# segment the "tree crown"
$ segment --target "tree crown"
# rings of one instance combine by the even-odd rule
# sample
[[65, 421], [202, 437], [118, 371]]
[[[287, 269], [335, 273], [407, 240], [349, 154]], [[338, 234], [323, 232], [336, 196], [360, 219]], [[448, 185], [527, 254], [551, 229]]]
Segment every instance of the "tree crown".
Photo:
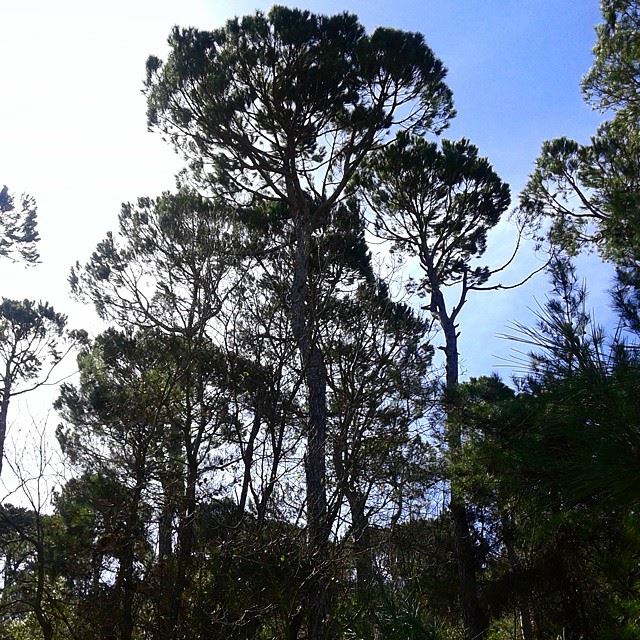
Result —
[[193, 161], [196, 172], [210, 183], [213, 177], [230, 187], [283, 199], [310, 194], [313, 200], [331, 204], [344, 189], [348, 179], [368, 151], [395, 125], [419, 131], [442, 130], [453, 113], [451, 93], [443, 81], [446, 71], [419, 34], [381, 28], [368, 36], [354, 15], [346, 13], [328, 17], [277, 6], [265, 15], [261, 13], [229, 21], [225, 27], [211, 32], [176, 28], [170, 38], [171, 52], [165, 64], [153, 56], [147, 62], [148, 125], [164, 132]]

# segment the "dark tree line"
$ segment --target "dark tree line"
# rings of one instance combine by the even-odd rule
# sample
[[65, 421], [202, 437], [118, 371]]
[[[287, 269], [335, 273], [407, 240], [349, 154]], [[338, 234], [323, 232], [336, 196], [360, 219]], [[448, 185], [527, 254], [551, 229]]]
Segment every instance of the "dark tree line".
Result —
[[[92, 305], [109, 328], [94, 337], [66, 332], [66, 319], [44, 304], [4, 300], [1, 308], [0, 453], [4, 442], [10, 397], [43, 383], [70, 343], [77, 347], [79, 377], [59, 387], [57, 440], [74, 476], [58, 487], [47, 510], [37, 494], [28, 506], [0, 505], [0, 636], [29, 639], [377, 639], [640, 638], [638, 483], [638, 249], [635, 213], [638, 202], [638, 54], [640, 9], [634, 0], [604, 0], [593, 67], [584, 80], [585, 97], [611, 115], [587, 146], [564, 139], [546, 142], [517, 208], [523, 226], [554, 254], [548, 269], [553, 289], [534, 326], [514, 326], [512, 336], [526, 351], [527, 372], [510, 387], [496, 377], [460, 380], [458, 339], [468, 295], [498, 296], [497, 270], [482, 263], [490, 232], [510, 207], [510, 190], [471, 141], [438, 139], [455, 113], [444, 67], [418, 34], [380, 28], [368, 35], [354, 15], [321, 16], [282, 7], [231, 21], [218, 30], [174, 29], [167, 61], [149, 58], [145, 87], [150, 125], [186, 158], [176, 191], [122, 205], [118, 228], [101, 242], [85, 264], [76, 263], [69, 280], [74, 295]], [[583, 248], [594, 248], [617, 267], [615, 302], [623, 328], [611, 338], [591, 320], [570, 257]], [[3, 190], [1, 255], [35, 261], [35, 208], [24, 205], [24, 222]]]

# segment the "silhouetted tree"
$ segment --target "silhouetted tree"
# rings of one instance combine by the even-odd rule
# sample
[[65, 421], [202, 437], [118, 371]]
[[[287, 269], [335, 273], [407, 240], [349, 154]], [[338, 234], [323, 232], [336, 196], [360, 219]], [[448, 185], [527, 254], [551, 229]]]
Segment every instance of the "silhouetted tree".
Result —
[[0, 257], [6, 257], [14, 261], [20, 259], [30, 264], [37, 262], [39, 256], [36, 247], [39, 238], [37, 230], [37, 208], [34, 198], [25, 194], [20, 195], [18, 204], [16, 204], [16, 196], [11, 194], [5, 184], [0, 191]]
[[[378, 236], [391, 242], [394, 248], [417, 259], [424, 275], [415, 283], [414, 290], [429, 299], [424, 308], [429, 310], [443, 331], [446, 369], [445, 401], [454, 401], [459, 378], [458, 331], [458, 318], [470, 291], [482, 289], [492, 272], [486, 267], [472, 266], [471, 262], [484, 254], [488, 231], [497, 224], [510, 202], [509, 188], [495, 173], [486, 159], [478, 156], [477, 149], [466, 140], [455, 142], [443, 140], [441, 148], [423, 139], [402, 134], [395, 142], [371, 157], [361, 178], [364, 196], [372, 208], [374, 216], [372, 230]], [[463, 498], [454, 480], [451, 484], [451, 510], [454, 526], [463, 616], [469, 639], [483, 637], [489, 622], [479, 600], [476, 572], [476, 561], [472, 542], [470, 518]], [[446, 440], [452, 459], [459, 455], [462, 442], [462, 431], [458, 425], [449, 421], [446, 428]], [[457, 302], [452, 304], [445, 299], [444, 290], [458, 286]]]
[[[314, 239], [321, 233], [354, 174], [369, 151], [382, 142], [392, 127], [401, 126], [417, 131], [440, 130], [452, 113], [451, 96], [443, 81], [446, 72], [419, 35], [381, 28], [368, 36], [354, 15], [319, 16], [303, 11], [276, 6], [266, 15], [259, 13], [230, 21], [225, 27], [212, 32], [174, 29], [170, 40], [171, 52], [166, 64], [151, 56], [147, 64], [147, 90], [150, 126], [163, 132], [189, 159], [197, 180], [208, 189], [219, 185], [249, 201], [253, 198], [271, 198], [285, 203], [294, 247], [290, 300], [291, 327], [302, 363], [308, 396], [306, 475], [309, 550], [319, 566], [326, 564], [329, 533], [326, 490], [327, 372], [324, 355], [317, 339], [317, 314], [310, 291], [310, 272]], [[327, 577], [321, 578], [308, 605], [309, 638], [332, 637]]]

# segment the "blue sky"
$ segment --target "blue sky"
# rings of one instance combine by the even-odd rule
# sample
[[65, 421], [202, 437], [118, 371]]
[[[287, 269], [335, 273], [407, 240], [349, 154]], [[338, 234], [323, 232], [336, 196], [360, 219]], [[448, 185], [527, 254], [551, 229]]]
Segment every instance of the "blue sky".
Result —
[[[0, 182], [34, 195], [39, 202], [42, 265], [30, 270], [5, 264], [0, 265], [1, 295], [47, 299], [68, 313], [73, 326], [95, 327], [94, 312], [69, 301], [66, 281], [71, 263], [85, 260], [108, 229], [115, 229], [120, 202], [171, 188], [180, 161], [158, 137], [146, 131], [144, 99], [140, 93], [146, 57], [152, 53], [164, 57], [166, 38], [173, 24], [215, 27], [231, 16], [271, 7], [269, 2], [202, 0], [113, 0], [105, 4], [80, 0], [3, 0], [0, 12], [3, 34], [0, 40], [0, 71], [4, 93], [0, 106]], [[597, 0], [529, 0], [325, 1], [311, 1], [289, 4], [327, 13], [346, 11], [356, 13], [369, 30], [381, 25], [422, 32], [435, 53], [447, 66], [458, 115], [445, 137], [468, 137], [489, 158], [500, 175], [511, 184], [514, 200], [526, 180], [543, 140], [562, 134], [585, 142], [602, 118], [583, 103], [578, 83], [591, 64], [595, 25], [600, 19]], [[461, 317], [461, 361], [468, 376], [491, 372], [509, 355], [510, 345], [496, 338], [512, 320], [526, 320], [536, 298], [543, 301], [546, 284], [543, 275], [518, 291], [474, 297]], [[594, 257], [580, 260], [581, 272], [592, 291], [591, 301], [602, 323], [610, 319], [606, 310], [610, 273]], [[506, 223], [491, 235], [489, 257], [495, 264], [510, 253], [513, 237]], [[541, 262], [527, 247], [509, 277], [516, 280]]]

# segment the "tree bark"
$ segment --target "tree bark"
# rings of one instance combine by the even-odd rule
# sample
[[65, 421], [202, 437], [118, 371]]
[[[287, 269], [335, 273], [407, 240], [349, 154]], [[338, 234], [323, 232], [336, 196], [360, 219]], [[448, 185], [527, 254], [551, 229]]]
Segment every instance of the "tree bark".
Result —
[[[41, 522], [38, 526], [36, 546], [36, 555], [37, 561], [35, 598], [33, 605], [33, 611], [43, 635], [43, 640], [53, 640], [54, 636], [54, 630], [53, 625], [44, 607], [46, 575], [45, 561], [45, 551], [43, 539], [43, 533], [41, 529]], [[36, 517], [40, 518], [42, 514], [38, 513]]]
[[361, 631], [366, 638], [377, 638], [379, 633], [376, 623], [376, 617], [371, 615], [372, 610], [371, 605], [372, 590], [374, 574], [373, 565], [373, 557], [369, 521], [366, 511], [366, 497], [357, 490], [346, 490], [346, 496], [348, 501], [352, 518], [352, 535], [356, 574], [356, 591]]
[[[488, 616], [479, 599], [475, 556], [471, 534], [471, 526], [464, 498], [456, 482], [452, 479], [450, 487], [451, 496], [450, 508], [454, 529], [454, 548], [457, 567], [460, 599], [466, 636], [467, 640], [480, 640], [485, 637], [488, 626]], [[454, 393], [459, 383], [458, 336], [454, 319], [448, 314], [443, 294], [435, 282], [432, 282], [432, 309], [436, 311], [438, 320], [443, 330], [445, 341], [444, 349], [446, 364], [446, 393]], [[451, 458], [459, 456], [462, 444], [462, 437], [458, 426], [448, 422], [446, 434], [447, 443]]]
[[133, 603], [135, 594], [134, 575], [134, 555], [133, 540], [127, 540], [126, 547], [124, 553], [120, 560], [120, 566], [116, 583], [119, 591], [120, 605], [119, 636], [120, 640], [131, 640], [133, 633], [134, 626], [133, 611]]
[[117, 595], [117, 607], [119, 611], [118, 627], [120, 640], [131, 640], [135, 626], [134, 613], [134, 601], [136, 592], [135, 575], [135, 543], [140, 530], [139, 514], [140, 502], [142, 491], [142, 478], [138, 475], [136, 485], [133, 491], [128, 509], [126, 540], [120, 562], [115, 584], [115, 591]]
[[252, 426], [246, 446], [242, 452], [242, 456], [244, 468], [240, 499], [238, 505], [238, 521], [240, 522], [244, 517], [251, 479], [251, 473], [253, 462], [255, 442], [259, 433], [262, 421], [262, 413], [259, 400], [256, 399], [254, 409], [254, 416]]
[[373, 558], [371, 546], [371, 539], [369, 523], [365, 508], [366, 501], [364, 496], [355, 491], [347, 491], [347, 498], [349, 502], [352, 519], [352, 534], [355, 556], [357, 588], [358, 596], [364, 603], [368, 597], [369, 591], [373, 577]]
[[309, 214], [302, 203], [294, 217], [296, 229], [295, 263], [291, 295], [291, 326], [300, 356], [307, 390], [309, 414], [307, 424], [307, 445], [305, 459], [305, 471], [307, 498], [307, 525], [309, 556], [311, 571], [307, 601], [307, 620], [309, 640], [324, 640], [329, 637], [328, 620], [330, 609], [330, 583], [327, 574], [329, 528], [328, 523], [326, 488], [326, 458], [327, 406], [326, 392], [327, 370], [322, 351], [317, 345], [313, 333], [313, 312], [309, 304], [309, 268], [312, 231]]
[[0, 476], [1, 478], [4, 456], [4, 448], [6, 437], [8, 414], [8, 410], [11, 391], [11, 381], [9, 367], [7, 364], [7, 370], [5, 374], [3, 387], [2, 390], [2, 395], [0, 399]]
[[155, 640], [170, 640], [173, 636], [173, 631], [170, 627], [171, 610], [175, 583], [175, 556], [173, 546], [173, 520], [175, 512], [175, 494], [174, 485], [175, 479], [165, 478], [161, 480], [163, 491], [163, 502], [160, 508], [158, 528], [158, 557], [157, 561], [158, 581], [158, 588], [156, 596], [157, 619], [154, 636]]
[[197, 503], [196, 492], [197, 479], [198, 475], [197, 460], [196, 456], [189, 456], [185, 491], [184, 504], [178, 529], [177, 550], [176, 556], [174, 584], [172, 585], [169, 618], [167, 626], [175, 638], [175, 633], [180, 627], [184, 611], [184, 594], [188, 587], [191, 579], [191, 571], [195, 538], [195, 516]]

